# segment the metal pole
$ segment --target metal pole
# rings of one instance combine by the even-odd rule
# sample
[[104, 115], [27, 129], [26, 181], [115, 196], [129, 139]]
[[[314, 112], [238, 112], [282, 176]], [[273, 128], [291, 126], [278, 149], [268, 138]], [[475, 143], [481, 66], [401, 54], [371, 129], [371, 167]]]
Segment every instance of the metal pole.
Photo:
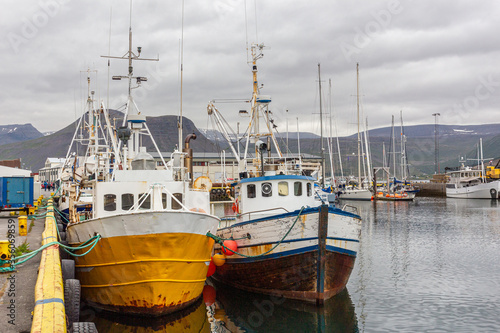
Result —
[[434, 131], [435, 137], [435, 174], [439, 174], [440, 173], [439, 158], [439, 148], [438, 129], [438, 116], [440, 116], [440, 113], [433, 113], [435, 114], [431, 114], [435, 117], [435, 127]]

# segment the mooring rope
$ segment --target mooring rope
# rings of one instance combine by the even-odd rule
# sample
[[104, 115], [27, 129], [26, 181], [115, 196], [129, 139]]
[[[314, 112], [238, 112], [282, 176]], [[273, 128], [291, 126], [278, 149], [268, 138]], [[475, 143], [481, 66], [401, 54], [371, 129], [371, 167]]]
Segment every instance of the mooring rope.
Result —
[[[79, 246], [75, 247], [70, 246], [59, 243], [61, 242], [56, 241], [48, 243], [42, 246], [38, 249], [26, 254], [20, 256], [14, 257], [9, 260], [4, 260], [0, 259], [0, 265], [7, 264], [11, 265], [8, 267], [0, 267], [0, 272], [11, 272], [15, 270], [15, 267], [24, 263], [31, 259], [35, 256], [40, 252], [49, 247], [54, 245], [58, 245], [63, 248], [63, 250], [76, 257], [80, 257], [85, 255], [89, 253], [96, 245], [101, 238], [101, 235], [97, 234], [99, 235], [94, 236]], [[89, 247], [91, 248], [82, 254], [77, 254], [70, 251], [80, 250], [88, 248]], [[15, 262], [19, 260], [22, 261]]]
[[[282, 243], [291, 231], [295, 225], [301, 215], [301, 214], [305, 207], [303, 206], [302, 206], [295, 220], [284, 236], [283, 235], [282, 239], [269, 250], [261, 254], [257, 255], [246, 255], [229, 249], [223, 244], [224, 240], [236, 240], [231, 238], [227, 239], [222, 238], [215, 235], [209, 232], [207, 232], [206, 236], [210, 237], [215, 240], [215, 242], [219, 243], [226, 251], [234, 253], [244, 257], [250, 258], [254, 258], [263, 256], [269, 253]], [[238, 238], [239, 239], [244, 239], [249, 237], [247, 236], [248, 237]]]

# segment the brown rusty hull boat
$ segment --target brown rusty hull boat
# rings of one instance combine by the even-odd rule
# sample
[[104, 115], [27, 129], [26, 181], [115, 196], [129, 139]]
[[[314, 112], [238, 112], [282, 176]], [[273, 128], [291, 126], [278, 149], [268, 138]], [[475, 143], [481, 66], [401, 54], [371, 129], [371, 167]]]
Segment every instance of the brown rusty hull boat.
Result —
[[[324, 206], [305, 209], [299, 217], [297, 211], [272, 217], [236, 224], [229, 228], [220, 229], [218, 233], [220, 237], [231, 234], [235, 240], [249, 233], [252, 238], [237, 240], [239, 255], [227, 257], [224, 265], [217, 267], [214, 278], [221, 282], [243, 290], [322, 304], [326, 300], [339, 293], [345, 288], [353, 268], [359, 244], [360, 218], [336, 208]], [[268, 236], [273, 233], [270, 228], [274, 227], [276, 235], [286, 232], [296, 218], [301, 222], [295, 224], [285, 239], [270, 252], [264, 255], [258, 255], [268, 251], [280, 241], [281, 237], [277, 237], [274, 243], [269, 241]]]

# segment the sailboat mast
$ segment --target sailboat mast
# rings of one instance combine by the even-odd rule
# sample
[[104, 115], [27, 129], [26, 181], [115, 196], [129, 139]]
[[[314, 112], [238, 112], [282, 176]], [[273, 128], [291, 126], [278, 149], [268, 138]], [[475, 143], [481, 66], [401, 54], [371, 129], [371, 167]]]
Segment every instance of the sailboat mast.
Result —
[[394, 115], [392, 115], [392, 131], [391, 135], [392, 143], [392, 153], [393, 167], [394, 177], [396, 180], [396, 156], [395, 145], [395, 141], [394, 122]]
[[367, 170], [368, 184], [370, 184], [372, 177], [371, 170], [372, 172], [371, 165], [371, 156], [369, 143], [368, 134], [368, 118], [366, 118], [365, 123], [365, 129], [364, 134], [365, 146], [366, 160]]
[[358, 188], [361, 188], [361, 164], [360, 157], [361, 159], [361, 154], [360, 150], [361, 150], [360, 129], [360, 125], [359, 104], [359, 64], [358, 62], [356, 66], [357, 84], [357, 91], [356, 95], [357, 99], [357, 145], [358, 165]]
[[321, 147], [321, 158], [322, 178], [321, 183], [322, 187], [324, 187], [325, 181], [325, 162], [324, 153], [323, 132], [323, 122], [322, 105], [322, 101], [321, 82], [320, 69], [320, 65], [318, 62], [318, 69], [319, 89], [319, 94], [320, 114], [320, 119]]
[[406, 139], [404, 135], [403, 128], [403, 124], [402, 109], [400, 112], [401, 127], [400, 125], [401, 131], [400, 129], [401, 135], [401, 176], [402, 180], [406, 180], [407, 176], [406, 174], [407, 168], [406, 154], [405, 143]]
[[335, 180], [334, 172], [333, 153], [333, 140], [332, 119], [332, 88], [331, 79], [329, 79], [329, 132], [328, 142], [329, 156], [330, 167], [331, 177], [331, 184], [334, 184]]

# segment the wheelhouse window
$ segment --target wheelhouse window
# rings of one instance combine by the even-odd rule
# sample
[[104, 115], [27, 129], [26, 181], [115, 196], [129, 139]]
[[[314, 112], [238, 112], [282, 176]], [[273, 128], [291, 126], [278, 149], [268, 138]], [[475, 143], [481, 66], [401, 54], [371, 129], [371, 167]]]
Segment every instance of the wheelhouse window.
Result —
[[312, 196], [312, 183], [307, 183], [307, 196]]
[[251, 184], [247, 185], [247, 197], [250, 198], [255, 198], [256, 196], [256, 188], [255, 184]]
[[262, 197], [271, 197], [272, 195], [272, 183], [268, 182], [264, 182], [266, 183], [262, 183], [261, 187], [261, 191]]
[[115, 211], [116, 209], [116, 195], [114, 194], [105, 194], [104, 197], [104, 210], [107, 211]]
[[126, 193], [121, 195], [121, 204], [122, 210], [128, 210], [133, 207], [134, 203], [134, 195], [130, 193]]
[[[151, 207], [151, 196], [144, 193], [140, 193], [142, 194], [139, 194], [139, 200], [140, 204], [139, 208], [142, 209], [150, 209]], [[147, 195], [145, 198], [143, 197], [146, 195]]]
[[[177, 210], [181, 209], [182, 207], [180, 203], [182, 203], [182, 193], [174, 193], [171, 201], [171, 205], [172, 209]], [[175, 200], [176, 199], [178, 200]]]
[[166, 193], [162, 193], [162, 205], [163, 209], [167, 209], [167, 195]]
[[302, 182], [294, 182], [294, 195], [297, 196], [302, 196]]
[[289, 193], [288, 182], [284, 181], [278, 183], [278, 192], [279, 196], [288, 196]]

